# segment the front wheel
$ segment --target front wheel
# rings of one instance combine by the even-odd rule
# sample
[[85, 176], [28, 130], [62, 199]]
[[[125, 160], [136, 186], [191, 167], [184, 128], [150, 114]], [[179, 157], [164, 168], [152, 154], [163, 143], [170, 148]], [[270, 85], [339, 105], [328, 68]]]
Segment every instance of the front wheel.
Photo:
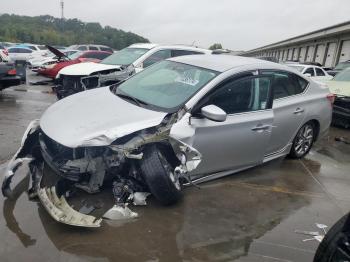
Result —
[[311, 122], [307, 122], [309, 123], [304, 124], [299, 130], [295, 138], [294, 138], [291, 150], [289, 154], [289, 156], [296, 159], [303, 158], [310, 150], [313, 144], [315, 137], [315, 130], [314, 126]]
[[167, 159], [167, 157], [164, 152], [154, 145], [153, 145], [146, 148], [144, 154], [141, 164], [141, 168], [144, 178], [149, 189], [156, 199], [164, 205], [170, 205], [176, 203], [182, 196], [181, 189], [181, 185], [178, 176], [175, 174], [174, 169]]

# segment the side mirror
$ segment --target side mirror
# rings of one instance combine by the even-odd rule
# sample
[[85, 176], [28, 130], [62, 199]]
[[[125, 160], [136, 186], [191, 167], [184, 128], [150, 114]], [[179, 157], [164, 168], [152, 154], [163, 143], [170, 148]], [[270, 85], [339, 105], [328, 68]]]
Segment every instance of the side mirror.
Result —
[[201, 109], [201, 114], [208, 119], [214, 121], [219, 122], [223, 122], [226, 120], [227, 116], [226, 112], [220, 108], [214, 105], [209, 105], [202, 108]]
[[304, 73], [305, 76], [310, 77], [311, 77], [311, 74], [309, 73]]

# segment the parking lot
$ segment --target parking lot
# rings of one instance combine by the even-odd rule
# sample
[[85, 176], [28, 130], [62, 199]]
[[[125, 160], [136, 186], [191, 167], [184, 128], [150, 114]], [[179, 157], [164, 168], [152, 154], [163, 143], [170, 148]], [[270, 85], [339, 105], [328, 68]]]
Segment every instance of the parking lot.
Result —
[[[165, 208], [158, 205], [152, 198], [148, 198], [148, 206], [131, 208], [140, 214], [139, 218], [125, 224], [117, 224], [104, 221], [102, 227], [97, 229], [74, 228], [55, 222], [38, 202], [28, 201], [26, 191], [29, 180], [25, 175], [28, 170], [21, 169], [13, 184], [15, 188], [15, 196], [12, 200], [4, 199], [1, 194], [0, 204], [2, 215], [0, 226], [2, 245], [0, 245], [1, 261], [87, 261], [176, 261], [278, 261], [311, 261], [319, 243], [315, 240], [305, 241], [309, 236], [296, 233], [295, 230], [310, 231], [321, 231], [314, 223], [321, 223], [330, 226], [342, 216], [350, 210], [350, 197], [349, 193], [350, 147], [345, 143], [335, 141], [335, 137], [349, 138], [349, 130], [332, 127], [328, 136], [317, 143], [307, 157], [302, 160], [280, 159], [258, 167], [221, 179], [200, 185], [200, 189], [190, 187], [186, 189], [183, 200], [174, 206]], [[51, 92], [50, 85], [31, 85], [30, 82], [41, 80], [36, 76], [30, 75], [26, 85], [9, 88], [0, 93], [0, 168], [3, 168], [19, 146], [25, 128], [32, 119], [39, 118], [45, 109], [57, 99]], [[112, 192], [108, 191], [98, 199], [106, 206], [113, 201]]]

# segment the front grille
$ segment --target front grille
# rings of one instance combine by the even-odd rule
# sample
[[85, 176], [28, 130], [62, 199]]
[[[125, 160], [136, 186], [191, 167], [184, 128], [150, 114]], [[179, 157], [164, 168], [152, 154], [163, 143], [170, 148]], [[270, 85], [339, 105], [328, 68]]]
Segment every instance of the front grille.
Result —
[[69, 90], [69, 89], [77, 91], [82, 91], [81, 76], [73, 76], [61, 75], [62, 79], [62, 86], [65, 90]]
[[43, 132], [42, 131], [41, 136], [41, 137], [43, 141], [47, 148], [47, 150], [50, 155], [53, 159], [54, 161], [71, 160], [82, 158], [84, 157], [84, 148], [75, 148], [75, 149], [67, 147], [63, 145], [58, 143], [54, 140], [49, 137]]

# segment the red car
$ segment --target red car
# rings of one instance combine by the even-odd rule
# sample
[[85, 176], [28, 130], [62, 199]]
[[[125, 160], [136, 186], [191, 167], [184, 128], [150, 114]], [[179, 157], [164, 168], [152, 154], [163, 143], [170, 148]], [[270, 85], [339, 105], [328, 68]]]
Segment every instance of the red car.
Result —
[[96, 62], [96, 64], [113, 53], [105, 51], [80, 51], [70, 56], [67, 56], [58, 50], [50, 46], [47, 46], [50, 51], [56, 55], [57, 61], [53, 62], [48, 65], [45, 65], [37, 70], [37, 73], [50, 78], [55, 79], [56, 76], [61, 69], [67, 66], [83, 62]]

